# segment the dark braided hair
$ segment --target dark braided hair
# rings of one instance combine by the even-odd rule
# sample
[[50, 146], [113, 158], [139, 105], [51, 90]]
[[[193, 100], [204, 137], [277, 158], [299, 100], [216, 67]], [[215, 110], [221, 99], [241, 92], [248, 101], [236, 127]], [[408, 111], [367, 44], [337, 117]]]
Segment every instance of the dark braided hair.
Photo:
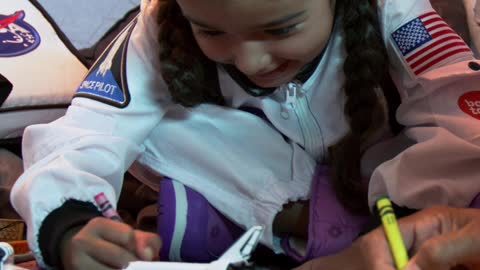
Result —
[[202, 103], [211, 103], [221, 105], [225, 104], [219, 88], [216, 64], [205, 56], [198, 46], [193, 36], [191, 28], [188, 22], [183, 16], [179, 7], [175, 0], [161, 0], [161, 6], [158, 14], [157, 21], [160, 27], [159, 41], [160, 49], [159, 53], [160, 61], [160, 70], [174, 102], [190, 107], [198, 105]]
[[[344, 65], [344, 71], [346, 78], [344, 89], [347, 100], [344, 109], [351, 131], [336, 144], [330, 148], [330, 159], [332, 170], [332, 185], [337, 196], [346, 209], [354, 213], [360, 213], [368, 211], [367, 197], [367, 189], [361, 182], [360, 161], [363, 151], [361, 147], [371, 134], [385, 123], [385, 113], [376, 89], [383, 89], [386, 98], [393, 95], [391, 79], [388, 73], [388, 56], [381, 35], [378, 18], [376, 11], [376, 4], [371, 3], [367, 0], [336, 0], [336, 14], [340, 16], [340, 20], [343, 25], [347, 55]], [[174, 101], [188, 107], [203, 103], [224, 104], [224, 100], [220, 92], [215, 64], [202, 53], [193, 36], [192, 31], [187, 21], [183, 16], [178, 5], [175, 0], [161, 0], [163, 5], [158, 16], [158, 22], [160, 26], [160, 59], [162, 75], [167, 84]]]
[[389, 88], [384, 87], [391, 80], [388, 71], [388, 58], [381, 34], [375, 1], [365, 0], [337, 0], [337, 13], [340, 17], [343, 28], [347, 55], [343, 67], [345, 78], [344, 91], [346, 98], [344, 109], [350, 128], [350, 132], [336, 144], [330, 148], [330, 159], [332, 167], [332, 185], [337, 196], [343, 205], [353, 213], [362, 213], [368, 211], [367, 196], [367, 187], [362, 182], [360, 162], [363, 151], [362, 146], [371, 134], [385, 124], [385, 109], [381, 104], [377, 89], [381, 89], [385, 92], [391, 91], [391, 83]]

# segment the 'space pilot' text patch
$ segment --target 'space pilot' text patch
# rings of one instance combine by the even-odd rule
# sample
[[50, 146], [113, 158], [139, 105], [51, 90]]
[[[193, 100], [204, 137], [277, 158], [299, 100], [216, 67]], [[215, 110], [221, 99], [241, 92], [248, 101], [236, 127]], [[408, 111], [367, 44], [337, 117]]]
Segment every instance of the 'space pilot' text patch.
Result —
[[121, 108], [126, 107], [130, 101], [130, 96], [127, 83], [126, 74], [126, 54], [130, 35], [135, 25], [135, 20], [127, 26], [108, 47], [90, 70], [88, 74], [75, 93], [74, 97], [84, 97], [93, 99]]

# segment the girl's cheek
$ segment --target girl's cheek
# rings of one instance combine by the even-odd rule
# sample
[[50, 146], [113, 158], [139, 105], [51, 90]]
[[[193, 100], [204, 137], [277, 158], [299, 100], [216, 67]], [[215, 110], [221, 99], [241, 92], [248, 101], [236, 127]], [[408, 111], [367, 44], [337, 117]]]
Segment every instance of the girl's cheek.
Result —
[[229, 55], [228, 45], [219, 43], [220, 42], [210, 42], [202, 41], [201, 39], [197, 41], [200, 48], [207, 57], [212, 60], [216, 62], [224, 62], [228, 59], [230, 58]]

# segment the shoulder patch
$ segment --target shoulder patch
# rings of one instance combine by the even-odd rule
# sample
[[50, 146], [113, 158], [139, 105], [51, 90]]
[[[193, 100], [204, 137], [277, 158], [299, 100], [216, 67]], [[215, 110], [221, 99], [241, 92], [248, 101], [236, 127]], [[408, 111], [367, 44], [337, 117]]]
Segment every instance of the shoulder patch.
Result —
[[24, 55], [36, 49], [40, 44], [41, 40], [39, 32], [31, 25], [25, 21], [26, 12], [22, 10], [10, 15], [6, 15], [0, 14], [0, 57], [11, 57]]
[[392, 39], [408, 68], [414, 76], [420, 75], [428, 70], [441, 66], [450, 61], [462, 56], [473, 55], [472, 51], [459, 35], [454, 32], [450, 27], [435, 11], [424, 14], [410, 21], [402, 26], [391, 34]]
[[466, 93], [459, 98], [458, 103], [459, 106], [462, 111], [471, 116], [479, 120], [480, 120], [480, 91], [473, 91]]
[[126, 107], [130, 101], [130, 94], [128, 88], [126, 76], [126, 55], [129, 39], [137, 20], [135, 18], [111, 43], [95, 63], [74, 95], [74, 97], [84, 97], [93, 99], [121, 108]]

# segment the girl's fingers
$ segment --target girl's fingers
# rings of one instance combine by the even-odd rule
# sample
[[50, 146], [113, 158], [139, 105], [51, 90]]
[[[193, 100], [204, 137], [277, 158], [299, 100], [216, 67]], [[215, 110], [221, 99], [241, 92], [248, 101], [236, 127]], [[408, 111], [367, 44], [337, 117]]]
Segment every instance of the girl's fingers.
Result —
[[157, 234], [136, 230], [126, 224], [103, 218], [99, 218], [91, 220], [89, 225], [92, 229], [92, 233], [104, 240], [120, 246], [129, 251], [138, 258], [149, 261], [155, 258], [159, 252], [161, 245], [161, 240]]
[[[115, 244], [101, 239], [97, 239], [92, 242], [94, 248], [87, 250], [87, 254], [94, 260], [100, 264], [104, 265], [109, 266], [115, 269], [122, 269], [126, 267], [130, 262], [140, 260], [135, 254], [121, 246]], [[96, 269], [95, 267], [90, 269]]]
[[68, 270], [88, 270], [92, 269], [99, 270], [110, 270], [121, 269], [121, 267], [113, 267], [100, 262], [93, 258], [89, 255], [85, 253], [81, 253], [83, 254], [78, 254], [74, 259], [66, 264], [65, 265], [65, 269]]
[[134, 230], [134, 238], [133, 236], [134, 241], [133, 245], [135, 246], [136, 251], [136, 255], [143, 260], [148, 261], [154, 260], [158, 256], [161, 246], [161, 242], [160, 238], [157, 234], [136, 230]]
[[136, 247], [131, 244], [135, 243], [134, 238], [134, 229], [127, 224], [120, 222], [101, 217], [90, 220], [88, 225], [90, 228], [90, 233], [94, 235], [94, 237], [98, 237], [108, 242], [116, 244], [125, 248], [135, 254]]

